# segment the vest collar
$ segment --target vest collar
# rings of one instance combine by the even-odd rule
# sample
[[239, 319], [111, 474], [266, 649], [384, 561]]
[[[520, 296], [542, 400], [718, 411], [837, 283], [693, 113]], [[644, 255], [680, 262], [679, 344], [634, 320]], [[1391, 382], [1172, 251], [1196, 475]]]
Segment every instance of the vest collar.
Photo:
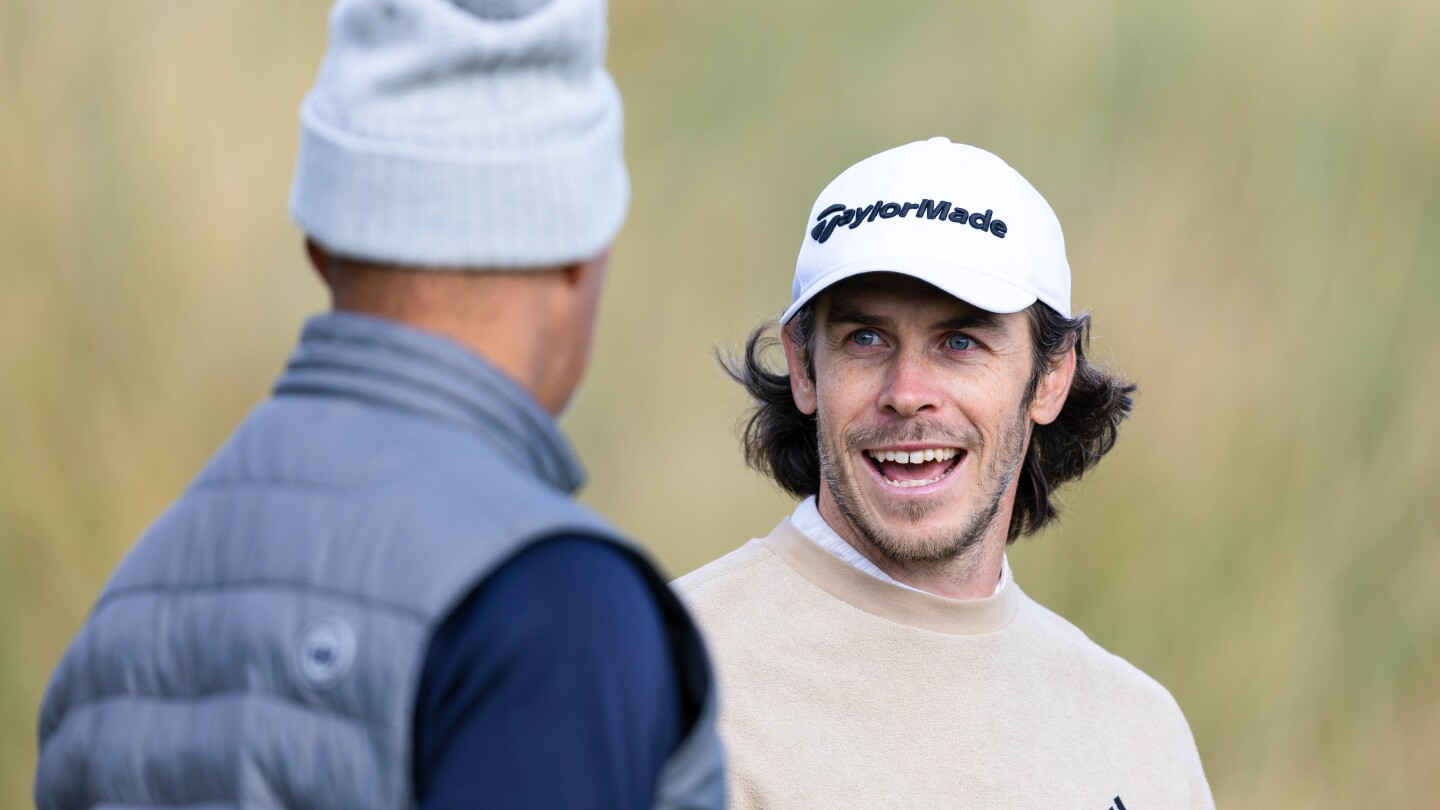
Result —
[[557, 424], [521, 386], [473, 352], [438, 335], [380, 318], [337, 312], [311, 318], [303, 329], [301, 341], [274, 389], [275, 396], [335, 396], [399, 410], [450, 424], [485, 439], [518, 466], [562, 492], [573, 493], [583, 482], [584, 473]]

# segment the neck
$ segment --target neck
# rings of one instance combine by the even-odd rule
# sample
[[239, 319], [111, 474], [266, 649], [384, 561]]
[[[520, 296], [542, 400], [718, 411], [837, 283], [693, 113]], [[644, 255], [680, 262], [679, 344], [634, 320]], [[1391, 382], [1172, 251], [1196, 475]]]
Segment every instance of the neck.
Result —
[[919, 562], [895, 559], [885, 553], [846, 516], [827, 488], [823, 486], [817, 498], [817, 506], [823, 519], [836, 533], [859, 553], [895, 580], [927, 593], [951, 599], [978, 599], [992, 596], [1001, 577], [1006, 539], [1004, 528], [1009, 522], [1009, 509], [997, 514], [980, 539], [958, 555], [944, 560]]
[[497, 273], [403, 272], [380, 270], [371, 272], [353, 271], [345, 283], [334, 287], [335, 310], [388, 319], [443, 336], [478, 354], [529, 392], [553, 416], [564, 407], [563, 397], [552, 396], [555, 352], [546, 350], [545, 324], [549, 321], [548, 298], [542, 280], [529, 273]]

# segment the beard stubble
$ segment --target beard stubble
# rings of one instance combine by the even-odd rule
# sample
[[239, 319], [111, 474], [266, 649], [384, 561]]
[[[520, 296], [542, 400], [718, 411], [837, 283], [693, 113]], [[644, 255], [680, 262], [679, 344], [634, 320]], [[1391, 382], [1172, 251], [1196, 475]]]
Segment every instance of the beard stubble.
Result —
[[[846, 433], [840, 448], [817, 418], [817, 436], [822, 479], [845, 519], [883, 556], [901, 565], [933, 565], [959, 559], [979, 543], [994, 524], [1008, 490], [1021, 465], [1026, 450], [1025, 411], [1022, 407], [1002, 426], [996, 452], [977, 479], [983, 506], [957, 527], [942, 527], [922, 537], [885, 529], [859, 496], [855, 470], [846, 468], [841, 459], [852, 458], [861, 448], [908, 442], [967, 447], [967, 457], [980, 454], [986, 446], [981, 436], [972, 430], [956, 431], [929, 420], [904, 421], [876, 428], [858, 428]], [[899, 516], [905, 523], [918, 524], [940, 506], [922, 499], [903, 503]]]

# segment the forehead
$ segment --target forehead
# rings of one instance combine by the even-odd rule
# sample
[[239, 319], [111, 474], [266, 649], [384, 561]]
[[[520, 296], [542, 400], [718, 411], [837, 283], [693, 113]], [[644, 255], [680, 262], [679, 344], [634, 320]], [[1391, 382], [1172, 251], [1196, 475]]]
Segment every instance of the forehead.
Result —
[[914, 319], [930, 322], [935, 320], [971, 316], [1001, 319], [1005, 318], [974, 306], [930, 284], [906, 275], [888, 272], [876, 272], [859, 275], [837, 283], [822, 294], [817, 311], [822, 321], [828, 320], [831, 313], [859, 312], [880, 314], [898, 311], [911, 313]]

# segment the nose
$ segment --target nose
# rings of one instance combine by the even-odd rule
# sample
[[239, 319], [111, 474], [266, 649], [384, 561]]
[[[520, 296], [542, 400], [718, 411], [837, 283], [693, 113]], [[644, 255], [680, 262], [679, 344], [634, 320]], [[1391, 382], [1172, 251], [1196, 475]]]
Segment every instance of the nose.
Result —
[[939, 408], [939, 399], [934, 372], [921, 352], [910, 347], [895, 354], [890, 365], [877, 405], [883, 411], [904, 418], [931, 413]]

